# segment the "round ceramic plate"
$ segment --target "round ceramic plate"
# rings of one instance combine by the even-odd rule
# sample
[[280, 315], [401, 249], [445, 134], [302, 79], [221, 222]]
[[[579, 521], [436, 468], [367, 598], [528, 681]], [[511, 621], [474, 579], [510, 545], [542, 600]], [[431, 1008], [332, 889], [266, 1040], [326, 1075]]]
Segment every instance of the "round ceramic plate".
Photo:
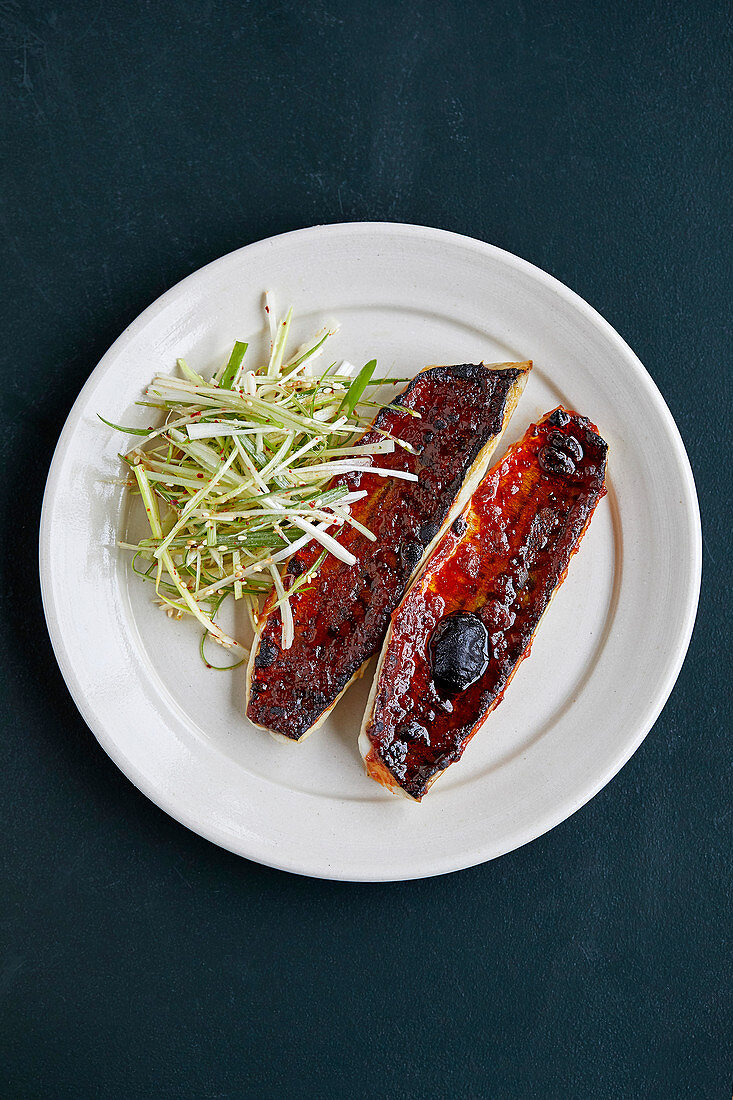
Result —
[[[85, 384], [63, 430], [49, 474], [41, 524], [40, 564], [45, 612], [56, 656], [78, 708], [105, 750], [140, 790], [181, 823], [227, 849], [262, 863], [312, 876], [369, 882], [438, 875], [488, 860], [528, 842], [569, 816], [601, 789], [630, 757], [654, 723], [675, 682], [690, 638], [698, 597], [701, 563], [699, 512], [689, 463], [674, 421], [652, 380], [624, 341], [594, 310], [561, 283], [524, 261], [485, 243], [433, 229], [400, 224], [356, 223], [311, 228], [255, 243], [207, 266], [166, 293], [121, 335]], [[96, 416], [145, 427], [150, 414], [134, 404], [155, 372], [174, 372], [178, 355], [199, 369], [218, 367], [235, 339], [264, 340], [260, 295], [272, 290], [280, 306], [294, 305], [297, 341], [333, 318], [342, 324], [331, 354], [360, 364], [376, 356], [381, 373], [412, 374], [427, 364], [533, 359], [534, 370], [498, 454], [541, 414], [561, 402], [594, 420], [609, 444], [608, 489], [570, 570], [500, 707], [420, 806], [391, 795], [365, 776], [356, 741], [371, 674], [348, 691], [324, 727], [301, 745], [283, 745], [249, 724], [243, 713], [243, 672], [209, 672], [199, 660], [197, 625], [170, 621], [157, 609], [116, 543], [129, 520], [124, 492], [117, 484], [121, 439]]]

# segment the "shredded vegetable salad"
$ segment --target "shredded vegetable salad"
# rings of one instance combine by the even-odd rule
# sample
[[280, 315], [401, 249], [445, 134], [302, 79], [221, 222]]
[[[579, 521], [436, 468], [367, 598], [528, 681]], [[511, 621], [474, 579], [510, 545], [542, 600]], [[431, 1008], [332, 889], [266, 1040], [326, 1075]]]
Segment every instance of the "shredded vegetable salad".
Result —
[[[293, 640], [293, 623], [289, 600], [296, 591], [313, 580], [328, 553], [351, 565], [357, 560], [337, 539], [343, 525], [352, 525], [372, 541], [375, 536], [351, 515], [351, 505], [367, 491], [350, 492], [346, 487], [327, 488], [334, 475], [369, 467], [370, 473], [416, 481], [414, 474], [381, 468], [376, 457], [410, 445], [382, 430], [378, 443], [358, 443], [380, 405], [368, 397], [370, 387], [407, 380], [375, 377], [376, 359], [359, 370], [346, 361], [332, 363], [321, 372], [315, 365], [338, 326], [322, 330], [290, 355], [286, 354], [293, 309], [277, 321], [269, 293], [264, 302], [270, 337], [270, 358], [256, 367], [244, 367], [247, 344], [237, 340], [227, 360], [208, 381], [179, 358], [180, 377], [155, 376], [139, 404], [164, 412], [161, 427], [145, 429], [126, 428], [100, 417], [110, 428], [145, 438], [121, 457], [131, 470], [126, 485], [143, 500], [151, 534], [136, 543], [119, 543], [133, 554], [132, 568], [155, 585], [157, 601], [172, 618], [194, 617], [203, 628], [200, 653], [210, 667], [234, 668], [248, 658], [247, 648], [223, 630], [215, 617], [227, 597], [243, 601], [255, 628], [263, 601], [274, 589], [281, 611], [283, 648], [289, 648]], [[322, 555], [286, 590], [281, 574], [288, 557], [314, 538], [322, 545]], [[238, 660], [226, 666], [212, 666], [203, 649], [208, 637], [234, 652]]]

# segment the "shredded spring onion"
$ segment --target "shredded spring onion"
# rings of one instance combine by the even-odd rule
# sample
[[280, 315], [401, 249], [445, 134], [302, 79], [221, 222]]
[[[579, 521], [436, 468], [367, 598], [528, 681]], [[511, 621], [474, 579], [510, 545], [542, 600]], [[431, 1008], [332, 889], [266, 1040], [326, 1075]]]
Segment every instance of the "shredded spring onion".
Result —
[[[180, 377], [155, 376], [139, 404], [163, 411], [164, 424], [146, 429], [125, 427], [99, 416], [111, 429], [142, 438], [122, 457], [130, 468], [129, 490], [143, 499], [151, 536], [119, 544], [133, 553], [132, 568], [155, 585], [157, 601], [173, 618], [194, 617], [203, 628], [201, 654], [207, 637], [238, 654], [235, 663], [218, 667], [235, 668], [247, 657], [246, 647], [222, 630], [215, 618], [226, 597], [244, 601], [251, 622], [256, 625], [262, 603], [273, 590], [281, 615], [283, 648], [292, 646], [294, 629], [290, 597], [314, 578], [329, 553], [352, 566], [357, 559], [339, 540], [339, 533], [348, 524], [372, 540], [375, 536], [351, 515], [351, 505], [366, 495], [366, 490], [327, 487], [335, 474], [364, 472], [416, 481], [412, 474], [379, 466], [375, 459], [408, 444], [381, 431], [381, 441], [365, 445], [359, 441], [376, 403], [365, 396], [368, 387], [404, 380], [375, 378], [375, 359], [359, 370], [347, 361], [336, 361], [318, 375], [313, 365], [336, 328], [322, 330], [288, 356], [286, 351], [293, 309], [277, 320], [272, 294], [264, 296], [270, 343], [268, 361], [244, 368], [248, 344], [239, 340], [210, 381], [179, 358]], [[313, 566], [295, 581], [283, 582], [282, 569], [288, 557], [314, 539], [323, 549]]]

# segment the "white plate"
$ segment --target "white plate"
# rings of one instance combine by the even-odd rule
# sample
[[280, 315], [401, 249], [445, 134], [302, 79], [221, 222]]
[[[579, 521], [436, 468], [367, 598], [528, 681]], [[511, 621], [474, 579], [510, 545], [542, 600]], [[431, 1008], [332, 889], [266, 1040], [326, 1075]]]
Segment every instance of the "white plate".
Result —
[[[672, 417], [650, 377], [622, 339], [593, 309], [551, 276], [494, 246], [434, 229], [387, 223], [356, 223], [313, 228], [265, 240], [221, 258], [169, 290], [122, 334], [93, 373], [67, 419], [50, 470], [41, 524], [40, 563], [45, 612], [56, 656], [78, 708], [108, 754], [141, 790], [178, 821], [227, 849], [269, 865], [317, 877], [380, 881], [430, 876], [480, 863], [526, 843], [565, 819], [601, 789], [631, 756], [655, 721], [677, 677], [691, 634], [700, 587], [701, 541], [698, 506], [688, 459]], [[119, 475], [120, 436], [106, 428], [95, 415], [144, 427], [150, 414], [133, 404], [155, 371], [172, 372], [177, 355], [199, 368], [218, 364], [236, 339], [261, 334], [261, 291], [273, 289], [280, 305], [294, 304], [299, 338], [334, 317], [342, 323], [332, 354], [360, 363], [377, 356], [381, 372], [413, 373], [428, 363], [534, 359], [535, 369], [510, 426], [507, 442], [521, 435], [530, 421], [561, 401], [594, 420], [610, 445], [608, 492], [525, 661], [494, 716], [420, 806], [390, 795], [365, 776], [356, 745], [369, 676], [349, 692], [323, 729], [301, 745], [280, 745], [242, 717], [242, 673], [207, 672], [197, 655], [198, 627], [172, 622], [153, 606], [148, 589], [129, 571], [129, 557], [115, 546], [127, 509], [120, 489], [105, 480]]]

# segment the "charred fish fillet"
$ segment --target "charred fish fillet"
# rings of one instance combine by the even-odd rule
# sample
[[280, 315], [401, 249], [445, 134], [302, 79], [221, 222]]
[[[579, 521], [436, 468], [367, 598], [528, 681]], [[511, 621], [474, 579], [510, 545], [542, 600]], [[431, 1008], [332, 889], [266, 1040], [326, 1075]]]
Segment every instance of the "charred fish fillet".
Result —
[[469, 741], [498, 703], [518, 666], [529, 653], [536, 627], [565, 575], [600, 498], [604, 495], [607, 446], [589, 420], [559, 408], [529, 428], [526, 434], [484, 478], [467, 507], [444, 535], [393, 616], [383, 648], [359, 741], [368, 774], [387, 788], [420, 801], [437, 777], [461, 756]]
[[[312, 582], [299, 588], [290, 600], [294, 624], [294, 640], [290, 649], [281, 649], [281, 616], [274, 595], [266, 606], [248, 668], [246, 714], [253, 723], [293, 741], [301, 740], [320, 725], [342, 694], [381, 645], [393, 611], [424, 558], [464, 504], [483, 475], [526, 382], [531, 363], [520, 364], [438, 366], [422, 370], [393, 402], [379, 412], [363, 443], [379, 442], [385, 431], [411, 445], [415, 454], [397, 446], [392, 454], [378, 456], [378, 465], [418, 475], [417, 481], [385, 477], [364, 471], [336, 476], [330, 486], [367, 491], [367, 495], [352, 505], [351, 516], [377, 536], [373, 542], [353, 526], [343, 526], [338, 539], [355, 557], [357, 564], [350, 566], [329, 554]], [[317, 561], [323, 548], [314, 540], [290, 559], [283, 580], [286, 589]]]

